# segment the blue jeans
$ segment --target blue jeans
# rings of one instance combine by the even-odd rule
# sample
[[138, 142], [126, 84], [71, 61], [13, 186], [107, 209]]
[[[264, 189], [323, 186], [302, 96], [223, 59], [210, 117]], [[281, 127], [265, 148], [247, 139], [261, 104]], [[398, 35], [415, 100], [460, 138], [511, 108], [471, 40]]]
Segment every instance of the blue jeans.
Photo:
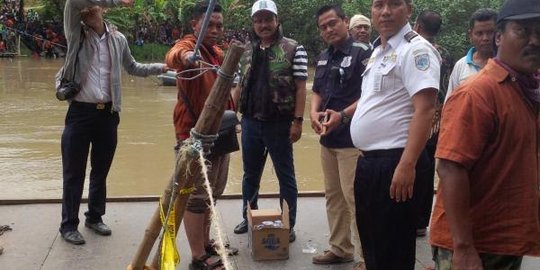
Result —
[[244, 174], [242, 184], [243, 208], [243, 216], [246, 220], [247, 203], [249, 200], [251, 209], [258, 209], [257, 199], [262, 174], [266, 160], [266, 151], [270, 154], [279, 183], [280, 191], [280, 206], [284, 198], [289, 207], [289, 214], [290, 228], [294, 228], [296, 217], [298, 191], [294, 171], [292, 142], [289, 138], [291, 121], [261, 121], [254, 119], [244, 117], [241, 122], [242, 130], [242, 134], [241, 138]]

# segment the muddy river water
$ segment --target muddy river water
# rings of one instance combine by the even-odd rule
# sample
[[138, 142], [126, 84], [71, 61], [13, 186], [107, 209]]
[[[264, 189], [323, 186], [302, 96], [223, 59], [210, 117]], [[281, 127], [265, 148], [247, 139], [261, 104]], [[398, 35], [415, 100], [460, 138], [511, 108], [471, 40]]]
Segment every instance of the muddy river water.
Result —
[[[54, 96], [54, 76], [62, 63], [63, 59], [35, 59], [28, 57], [10, 59], [0, 59], [0, 199], [35, 199], [61, 198], [62, 185], [60, 143], [67, 103], [58, 101]], [[130, 76], [126, 73], [123, 77], [123, 108], [120, 116], [119, 137], [116, 155], [108, 179], [108, 196], [121, 196], [158, 195], [162, 192], [172, 173], [175, 162], [173, 148], [175, 142], [172, 121], [172, 114], [176, 99], [176, 87], [160, 86], [156, 77], [141, 78]], [[320, 191], [324, 188], [320, 163], [318, 137], [310, 128], [309, 121], [305, 121], [301, 140], [294, 145], [294, 152], [297, 181], [300, 191]], [[229, 180], [225, 193], [232, 194], [241, 192], [242, 165], [240, 152], [235, 152], [231, 157]], [[261, 182], [261, 193], [278, 191], [277, 179], [269, 158]], [[309, 94], [304, 117], [308, 120]]]

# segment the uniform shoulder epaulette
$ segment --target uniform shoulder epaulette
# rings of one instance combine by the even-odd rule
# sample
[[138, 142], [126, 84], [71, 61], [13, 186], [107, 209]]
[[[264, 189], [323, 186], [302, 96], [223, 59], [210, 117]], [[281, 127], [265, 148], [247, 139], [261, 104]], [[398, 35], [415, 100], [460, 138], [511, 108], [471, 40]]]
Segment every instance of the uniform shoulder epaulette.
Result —
[[416, 32], [412, 30], [410, 31], [404, 35], [404, 38], [408, 41], [406, 42], [411, 42], [414, 38], [418, 36], [418, 32], [417, 34]]
[[368, 50], [369, 49], [369, 45], [366, 44], [361, 42], [353, 42], [352, 45], [353, 47], [357, 47], [361, 48], [365, 50]]

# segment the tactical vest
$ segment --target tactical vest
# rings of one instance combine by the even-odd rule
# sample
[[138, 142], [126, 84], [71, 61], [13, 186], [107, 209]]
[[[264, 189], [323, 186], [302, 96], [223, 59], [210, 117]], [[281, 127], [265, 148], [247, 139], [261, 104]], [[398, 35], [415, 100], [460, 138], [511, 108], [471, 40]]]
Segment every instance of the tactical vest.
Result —
[[[294, 115], [296, 99], [296, 87], [293, 75], [293, 60], [298, 42], [288, 38], [282, 37], [279, 41], [270, 47], [269, 60], [269, 74], [267, 79], [271, 93], [271, 100], [276, 106], [281, 116]], [[241, 89], [240, 105], [239, 108], [240, 112], [245, 113], [248, 107], [249, 95], [248, 83], [252, 72], [252, 62], [254, 51], [259, 45], [259, 42], [255, 42], [248, 45], [241, 62], [241, 72], [243, 75], [240, 83]]]

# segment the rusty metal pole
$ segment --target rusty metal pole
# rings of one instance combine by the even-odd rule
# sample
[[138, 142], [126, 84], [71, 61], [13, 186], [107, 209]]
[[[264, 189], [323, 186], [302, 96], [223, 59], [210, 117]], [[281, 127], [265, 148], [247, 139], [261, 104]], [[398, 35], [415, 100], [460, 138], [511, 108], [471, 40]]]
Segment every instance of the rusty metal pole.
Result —
[[[228, 50], [223, 63], [218, 73], [218, 77], [214, 84], [200, 116], [194, 128], [195, 131], [204, 135], [212, 135], [217, 133], [225, 107], [226, 103], [229, 99], [233, 79], [239, 62], [242, 55], [245, 50], [243, 46], [237, 43], [232, 43]], [[173, 187], [177, 183], [179, 190], [190, 188], [194, 183], [193, 178], [189, 174], [194, 175], [200, 173], [200, 164], [195, 160], [189, 157], [180, 157], [176, 159], [177, 165], [173, 176], [167, 187], [163, 192], [162, 201], [167, 202], [170, 200]], [[160, 208], [158, 207], [151, 219], [141, 243], [128, 270], [141, 270], [148, 269], [145, 265], [154, 244], [161, 231], [162, 225], [160, 218]], [[177, 227], [180, 225], [186, 205], [188, 195], [184, 194], [180, 194], [176, 197], [175, 204], [177, 212]], [[165, 214], [168, 210], [168, 203], [163, 203], [162, 207]]]

